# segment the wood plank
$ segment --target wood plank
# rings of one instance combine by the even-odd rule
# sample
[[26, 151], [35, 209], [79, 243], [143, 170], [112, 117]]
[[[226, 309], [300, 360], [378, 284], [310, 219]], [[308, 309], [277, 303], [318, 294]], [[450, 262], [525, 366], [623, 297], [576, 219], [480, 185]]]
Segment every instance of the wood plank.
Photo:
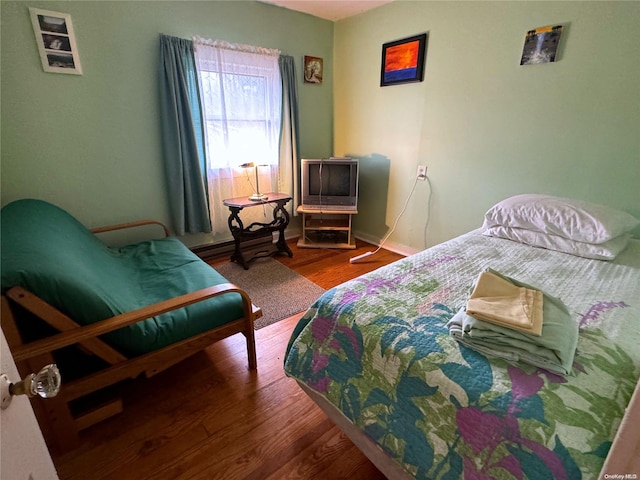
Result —
[[76, 425], [79, 431], [106, 419], [107, 418], [122, 412], [123, 410], [122, 400], [118, 398], [102, 405], [88, 412], [87, 412], [76, 417]]
[[125, 229], [134, 228], [142, 226], [155, 225], [159, 225], [163, 230], [164, 236], [168, 237], [170, 234], [169, 230], [163, 223], [156, 220], [140, 220], [142, 221], [137, 221], [118, 224], [100, 227], [98, 227], [91, 229], [91, 233], [98, 234], [118, 230]]
[[[60, 332], [79, 329], [80, 325], [67, 316], [32, 293], [22, 288], [16, 288], [8, 291], [7, 296], [27, 310], [46, 322]], [[97, 338], [89, 338], [79, 343], [87, 350], [100, 357], [108, 363], [113, 364], [120, 362], [125, 361], [126, 357], [108, 345], [103, 341]]]
[[[246, 293], [233, 284], [225, 283], [195, 291], [148, 306], [87, 325], [74, 330], [68, 330], [14, 349], [13, 355], [16, 362], [42, 354], [98, 336], [119, 329], [137, 322], [223, 294], [233, 292], [241, 295], [245, 312], [254, 311], [253, 307]], [[20, 287], [13, 287], [10, 292], [24, 290]]]
[[[284, 354], [290, 336], [302, 313], [255, 331], [259, 370], [250, 372], [246, 367], [246, 346], [244, 336], [237, 334], [219, 342], [151, 378], [125, 382], [119, 387], [125, 407], [122, 413], [80, 432], [81, 445], [67, 454], [54, 454], [53, 458], [61, 480], [77, 480], [89, 478], [94, 480], [209, 479], [300, 479], [321, 478], [359, 480], [376, 480], [385, 478], [283, 371]], [[357, 250], [298, 249], [294, 239], [287, 242], [295, 255], [275, 258], [326, 289], [402, 257], [383, 249], [364, 263], [350, 264], [349, 258], [376, 248], [358, 240]], [[213, 265], [229, 261], [225, 258], [209, 261]]]

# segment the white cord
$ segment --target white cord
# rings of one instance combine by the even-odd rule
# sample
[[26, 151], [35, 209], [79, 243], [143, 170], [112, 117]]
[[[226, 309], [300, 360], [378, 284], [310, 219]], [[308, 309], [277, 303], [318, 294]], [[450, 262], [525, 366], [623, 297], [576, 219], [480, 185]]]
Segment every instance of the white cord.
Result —
[[427, 232], [430, 220], [431, 203], [432, 193], [432, 187], [429, 179], [426, 175], [425, 178], [429, 186], [429, 194], [427, 204], [427, 218], [424, 229], [424, 247], [426, 250], [427, 246]]
[[[416, 187], [418, 181], [418, 177], [416, 176], [414, 183], [405, 202], [403, 207], [397, 217], [391, 229], [384, 237], [378, 247], [375, 251], [370, 251], [352, 258], [350, 259], [350, 263], [356, 263], [370, 256], [375, 254], [382, 249], [383, 245], [389, 237], [394, 231], [401, 217], [405, 211]], [[429, 180], [427, 176], [423, 177], [428, 181], [431, 192], [431, 185]], [[426, 226], [425, 228], [425, 241], [426, 239]], [[429, 200], [429, 204], [430, 202], [431, 193], [430, 192]]]
[[418, 180], [417, 175], [414, 182], [414, 183], [408, 196], [402, 209], [397, 217], [393, 226], [391, 230], [385, 236], [376, 250], [371, 253], [372, 255], [378, 252], [382, 247], [391, 234], [393, 233], [401, 217], [405, 211], [416, 187]]
[[322, 189], [323, 185], [322, 176], [323, 164], [323, 160], [320, 161], [319, 170], [319, 184], [320, 182], [319, 189], [319, 200], [321, 206], [322, 204]]

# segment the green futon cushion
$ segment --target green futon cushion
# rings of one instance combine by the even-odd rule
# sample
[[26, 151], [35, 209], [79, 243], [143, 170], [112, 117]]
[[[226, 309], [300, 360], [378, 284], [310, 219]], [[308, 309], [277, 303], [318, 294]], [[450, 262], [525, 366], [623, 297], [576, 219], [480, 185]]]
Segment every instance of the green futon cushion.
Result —
[[[199, 258], [174, 237], [148, 241], [120, 248], [108, 247], [66, 211], [41, 200], [26, 199], [13, 202], [5, 206], [0, 213], [2, 225], [1, 283], [3, 291], [18, 284], [51, 304], [80, 324], [86, 325], [193, 291], [227, 282], [227, 280]], [[240, 294], [229, 293], [148, 319], [105, 335], [104, 339], [121, 352], [130, 355], [137, 355], [158, 349], [241, 317], [243, 313]]]

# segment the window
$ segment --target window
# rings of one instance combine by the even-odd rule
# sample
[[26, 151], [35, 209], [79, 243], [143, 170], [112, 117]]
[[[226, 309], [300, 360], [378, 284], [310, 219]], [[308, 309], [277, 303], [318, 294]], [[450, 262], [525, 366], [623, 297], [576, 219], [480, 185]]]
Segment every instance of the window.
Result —
[[282, 94], [277, 56], [205, 46], [196, 50], [205, 129], [205, 144], [209, 168], [232, 168], [248, 162], [253, 162], [263, 165], [277, 165], [279, 158], [278, 150], [280, 133]]
[[[227, 221], [230, 212], [223, 204], [224, 199], [250, 195], [256, 193], [255, 174], [259, 174], [259, 187], [263, 193], [279, 191], [282, 88], [278, 59], [279, 51], [196, 38], [193, 42], [200, 93], [203, 122], [209, 208], [214, 233], [230, 236]], [[269, 212], [262, 209], [244, 209], [241, 216], [246, 225], [254, 222], [265, 222]], [[256, 170], [239, 167], [246, 162], [261, 166]]]

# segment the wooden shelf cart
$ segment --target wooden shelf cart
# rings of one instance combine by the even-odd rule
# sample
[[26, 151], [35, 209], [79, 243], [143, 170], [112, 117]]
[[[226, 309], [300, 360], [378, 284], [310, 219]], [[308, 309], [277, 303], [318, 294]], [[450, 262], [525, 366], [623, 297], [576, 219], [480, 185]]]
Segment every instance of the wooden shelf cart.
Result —
[[357, 210], [344, 210], [308, 208], [302, 205], [298, 207], [297, 211], [303, 215], [302, 224], [302, 235], [299, 240], [297, 246], [303, 248], [327, 248], [356, 249], [355, 239], [352, 234], [352, 216], [357, 214]]

